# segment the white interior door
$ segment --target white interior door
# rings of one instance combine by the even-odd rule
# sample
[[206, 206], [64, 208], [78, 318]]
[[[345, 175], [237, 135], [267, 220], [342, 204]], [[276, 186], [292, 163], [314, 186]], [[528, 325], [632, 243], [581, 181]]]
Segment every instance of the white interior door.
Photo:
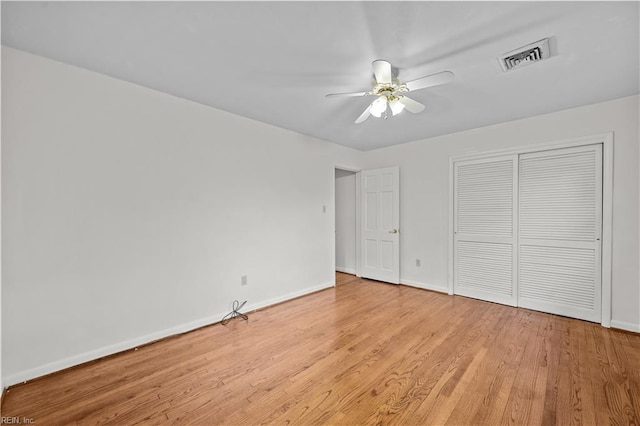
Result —
[[517, 154], [494, 158], [455, 162], [454, 174], [454, 294], [515, 306], [517, 302], [517, 234]]
[[519, 290], [519, 306], [596, 322], [601, 322], [601, 243], [602, 221], [602, 145], [592, 145], [520, 155], [520, 181]]
[[361, 234], [360, 254], [361, 258], [361, 273], [362, 277], [398, 284], [400, 275], [399, 266], [399, 167], [394, 167], [361, 171]]

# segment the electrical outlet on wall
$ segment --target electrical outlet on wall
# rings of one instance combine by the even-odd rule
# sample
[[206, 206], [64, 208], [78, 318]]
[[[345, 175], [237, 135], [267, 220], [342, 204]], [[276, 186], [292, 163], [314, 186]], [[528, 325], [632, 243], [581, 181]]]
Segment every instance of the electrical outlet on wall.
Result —
[[248, 280], [246, 275], [242, 275], [244, 276], [241, 276], [241, 285], [243, 285], [243, 286], [248, 284]]

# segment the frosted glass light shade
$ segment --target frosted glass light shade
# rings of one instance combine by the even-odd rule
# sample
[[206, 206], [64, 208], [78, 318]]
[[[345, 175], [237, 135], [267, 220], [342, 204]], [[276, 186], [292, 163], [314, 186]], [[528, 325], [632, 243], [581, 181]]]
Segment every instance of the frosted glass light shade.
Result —
[[379, 98], [372, 102], [371, 106], [370, 113], [376, 117], [380, 118], [387, 108], [387, 99], [384, 95], [379, 97]]
[[398, 99], [395, 99], [389, 102], [389, 106], [394, 117], [396, 115], [403, 111], [405, 105], [401, 103]]

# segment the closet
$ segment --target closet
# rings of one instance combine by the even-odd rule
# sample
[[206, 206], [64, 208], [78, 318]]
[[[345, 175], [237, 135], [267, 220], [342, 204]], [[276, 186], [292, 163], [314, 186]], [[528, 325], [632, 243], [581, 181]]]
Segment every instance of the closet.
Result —
[[602, 143], [477, 159], [454, 161], [453, 166], [453, 290], [455, 294], [597, 322], [601, 321], [602, 314], [601, 255], [603, 183], [602, 176]]

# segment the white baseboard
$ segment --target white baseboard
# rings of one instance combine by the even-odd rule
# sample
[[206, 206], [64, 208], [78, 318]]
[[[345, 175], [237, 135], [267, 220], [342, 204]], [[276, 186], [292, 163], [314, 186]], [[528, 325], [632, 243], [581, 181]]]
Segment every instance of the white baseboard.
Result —
[[400, 283], [404, 285], [433, 291], [443, 293], [449, 293], [447, 287], [436, 286], [428, 284], [407, 279], [403, 278], [400, 278]]
[[306, 295], [329, 288], [335, 287], [335, 282], [334, 281], [326, 283], [317, 286], [306, 288], [306, 289], [291, 293], [279, 297], [268, 299], [258, 303], [253, 304], [249, 304], [244, 307], [244, 310], [249, 312], [293, 299]]
[[4, 378], [3, 382], [10, 386], [84, 363], [123, 351], [129, 350], [156, 340], [193, 330], [203, 326], [218, 322], [222, 319], [225, 313], [213, 315], [196, 321], [183, 324], [135, 338], [69, 357], [16, 373], [10, 375]]
[[[157, 340], [194, 330], [198, 328], [220, 322], [227, 312], [209, 316], [201, 319], [162, 330], [142, 336], [62, 359], [3, 377], [1, 381], [2, 385], [7, 387], [68, 368], [120, 352], [132, 349]], [[248, 312], [256, 310], [335, 286], [334, 282], [324, 284], [312, 287], [260, 302], [246, 305], [243, 310]]]
[[612, 328], [614, 328], [635, 332], [640, 333], [640, 323], [633, 323], [622, 321], [614, 320], [612, 319], [610, 324]]
[[356, 271], [355, 268], [346, 268], [335, 266], [336, 271], [354, 275], [356, 275]]

